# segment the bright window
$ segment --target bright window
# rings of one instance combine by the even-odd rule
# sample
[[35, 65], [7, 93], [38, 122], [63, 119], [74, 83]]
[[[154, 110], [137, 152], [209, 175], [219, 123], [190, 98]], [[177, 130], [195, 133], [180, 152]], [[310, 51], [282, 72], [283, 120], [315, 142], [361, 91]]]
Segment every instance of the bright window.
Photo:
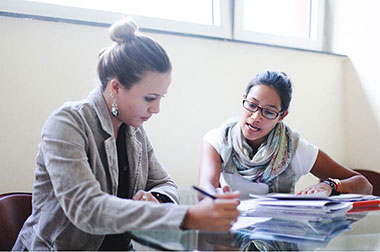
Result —
[[83, 8], [97, 10], [122, 13], [148, 17], [152, 17], [200, 24], [210, 25], [219, 24], [220, 20], [215, 18], [214, 14], [212, 13], [220, 11], [219, 4], [219, 0], [194, 0], [190, 1], [166, 0], [107, 0], [108, 1], [102, 0], [26, 0], [30, 2], [39, 2], [58, 5]]
[[7, 12], [25, 15], [31, 15], [35, 17], [46, 17], [58, 19], [79, 21], [104, 24], [110, 24], [124, 17], [132, 17], [142, 29], [143, 28], [189, 34], [193, 34], [211, 37], [226, 38], [231, 38], [231, 23], [228, 6], [228, 0], [0, 0], [0, 12]]
[[306, 49], [319, 50], [323, 50], [324, 0], [236, 0], [235, 5], [235, 15], [234, 38], [240, 40], [269, 44], [294, 47]]
[[0, 13], [15, 13], [23, 15], [29, 15], [36, 17], [47, 17], [65, 21], [70, 20], [104, 24], [110, 24], [126, 16], [133, 18], [141, 28], [173, 32], [184, 34], [190, 34], [234, 40], [251, 42], [322, 51], [323, 47], [324, 7], [325, 0], [0, 0]]
[[244, 1], [243, 16], [243, 29], [245, 30], [271, 34], [276, 35], [293, 37], [298, 38], [309, 38], [310, 3], [312, 1], [298, 0], [268, 0], [264, 1], [258, 0], [250, 0], [248, 1]]

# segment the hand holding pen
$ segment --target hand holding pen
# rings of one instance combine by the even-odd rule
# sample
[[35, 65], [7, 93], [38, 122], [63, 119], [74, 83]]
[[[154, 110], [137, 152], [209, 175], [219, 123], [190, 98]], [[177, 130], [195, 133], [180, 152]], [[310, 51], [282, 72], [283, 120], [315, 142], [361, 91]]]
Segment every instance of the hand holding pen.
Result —
[[193, 184], [192, 188], [199, 192], [201, 196], [199, 199], [203, 199], [204, 197], [202, 196], [206, 196], [215, 200], [217, 197], [218, 199], [218, 195], [221, 195], [227, 193], [231, 193], [231, 188], [227, 185], [222, 188], [218, 188], [215, 190], [216, 192], [215, 194], [211, 194], [200, 188], [194, 185]]
[[195, 205], [194, 205], [189, 208], [183, 221], [182, 227], [192, 229], [197, 229], [207, 231], [228, 231], [232, 225], [237, 219], [240, 214], [239, 210], [237, 208], [240, 202], [238, 198], [241, 194], [238, 192], [230, 193], [213, 195], [195, 186], [193, 188], [199, 192], [208, 197]]

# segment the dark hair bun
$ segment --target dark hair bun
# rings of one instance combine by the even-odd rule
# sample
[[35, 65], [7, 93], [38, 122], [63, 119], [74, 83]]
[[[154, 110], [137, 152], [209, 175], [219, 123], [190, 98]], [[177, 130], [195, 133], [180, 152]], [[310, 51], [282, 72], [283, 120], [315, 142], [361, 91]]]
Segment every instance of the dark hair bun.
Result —
[[110, 28], [110, 36], [111, 40], [117, 43], [124, 43], [128, 41], [132, 40], [136, 37], [135, 33], [139, 30], [137, 25], [133, 20], [123, 19], [113, 24]]

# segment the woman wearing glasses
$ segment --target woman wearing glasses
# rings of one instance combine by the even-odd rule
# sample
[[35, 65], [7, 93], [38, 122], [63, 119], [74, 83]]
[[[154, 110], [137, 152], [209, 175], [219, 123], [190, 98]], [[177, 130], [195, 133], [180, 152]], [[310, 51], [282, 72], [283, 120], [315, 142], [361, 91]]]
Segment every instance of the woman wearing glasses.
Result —
[[372, 186], [366, 178], [356, 172], [345, 167], [335, 161], [324, 152], [314, 145], [301, 138], [298, 133], [289, 128], [282, 120], [287, 116], [292, 93], [292, 85], [290, 79], [283, 73], [272, 71], [267, 71], [257, 75], [247, 86], [242, 102], [243, 107], [241, 117], [232, 119], [226, 122], [220, 127], [209, 131], [204, 138], [204, 143], [202, 148], [199, 185], [204, 189], [212, 192], [236, 190], [240, 191], [242, 199], [247, 198], [250, 193], [259, 194], [265, 194], [273, 192], [282, 193], [294, 193], [295, 184], [301, 176], [310, 172], [323, 181], [303, 190], [298, 194], [313, 194], [319, 192], [323, 192], [327, 195], [339, 193], [351, 193], [372, 194]]

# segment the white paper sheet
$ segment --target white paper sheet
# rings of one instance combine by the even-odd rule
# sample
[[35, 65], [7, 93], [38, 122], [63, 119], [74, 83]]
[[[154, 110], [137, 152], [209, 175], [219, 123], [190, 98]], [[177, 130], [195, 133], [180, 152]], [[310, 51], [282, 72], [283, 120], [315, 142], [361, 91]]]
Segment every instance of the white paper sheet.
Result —
[[272, 218], [262, 217], [249, 217], [239, 216], [237, 222], [234, 223], [230, 230], [233, 231], [251, 226], [252, 225], [260, 222], [264, 222], [269, 220]]

